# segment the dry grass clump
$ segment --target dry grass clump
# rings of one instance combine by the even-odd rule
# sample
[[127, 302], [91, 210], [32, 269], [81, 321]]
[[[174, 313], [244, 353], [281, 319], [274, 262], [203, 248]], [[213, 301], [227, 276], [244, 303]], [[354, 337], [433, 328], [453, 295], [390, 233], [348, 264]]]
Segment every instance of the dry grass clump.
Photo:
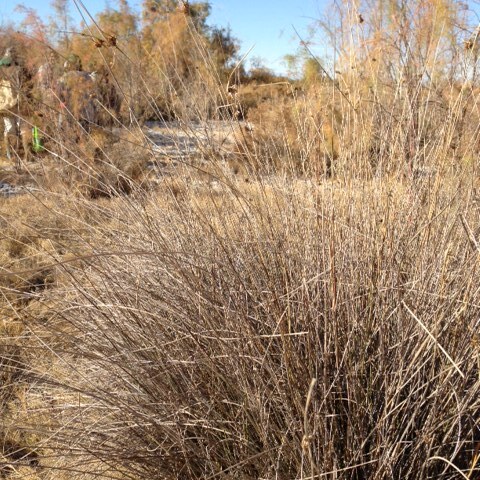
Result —
[[318, 94], [314, 92], [306, 93], [297, 92], [290, 86], [290, 94], [262, 101], [256, 108], [249, 109], [248, 118], [251, 128], [242, 135], [237, 135], [237, 145], [241, 151], [245, 152], [246, 161], [260, 174], [281, 173], [291, 175], [292, 173], [320, 177], [331, 177], [333, 169], [333, 165], [340, 153], [338, 132], [342, 121], [341, 111], [335, 107], [328, 95], [328, 89]]
[[287, 97], [292, 95], [292, 87], [288, 81], [284, 79], [268, 78], [263, 81], [258, 81], [252, 80], [245, 84], [239, 84], [238, 91], [234, 97], [237, 100], [239, 113], [243, 116], [248, 116], [250, 111], [262, 105], [271, 101], [283, 101]]
[[[328, 474], [350, 479], [429, 478], [475, 478], [479, 412], [478, 287], [477, 250], [469, 233], [479, 225], [478, 206], [467, 181], [437, 183], [426, 190], [392, 180], [345, 184], [338, 182], [320, 186], [306, 181], [232, 184], [220, 194], [207, 187], [201, 193], [186, 186], [181, 199], [168, 189], [141, 200], [123, 198], [102, 207], [112, 219], [122, 212], [114, 234], [102, 233], [92, 242], [91, 254], [75, 265], [64, 264], [65, 282], [60, 290], [50, 292], [56, 314], [43, 327], [42, 339], [61, 360], [61, 374], [52, 370], [44, 375], [42, 389], [63, 413], [50, 422], [49, 449], [66, 465], [76, 464], [72, 452], [101, 461], [104, 476], [124, 474], [130, 478], [314, 478]], [[76, 403], [68, 399], [75, 394], [81, 399]]]
[[[146, 165], [153, 158], [151, 148], [145, 145], [145, 137], [139, 138], [131, 132], [118, 131], [114, 132], [102, 128], [98, 128], [90, 133], [85, 133], [80, 141], [72, 143], [66, 142], [62, 144], [63, 152], [54, 156], [46, 156], [37, 164], [41, 166], [42, 171], [33, 173], [35, 179], [45, 191], [54, 192], [61, 195], [70, 195], [81, 196], [88, 199], [113, 196], [131, 193], [135, 185], [140, 185], [146, 180]], [[28, 173], [32, 174], [32, 167]]]
[[478, 152], [478, 111], [471, 85], [458, 83], [444, 86], [444, 92], [435, 84], [417, 83], [416, 111], [402, 96], [392, 96], [391, 90], [400, 89], [402, 85], [394, 85], [374, 93], [363, 85], [357, 85], [350, 78], [339, 84], [325, 79], [314, 85], [299, 91], [292, 83], [289, 95], [267, 99], [248, 111], [249, 131], [237, 136], [237, 148], [252, 167], [262, 174], [294, 172], [316, 178], [370, 178], [387, 174], [413, 175], [442, 170], [450, 174], [467, 166], [475, 171]]

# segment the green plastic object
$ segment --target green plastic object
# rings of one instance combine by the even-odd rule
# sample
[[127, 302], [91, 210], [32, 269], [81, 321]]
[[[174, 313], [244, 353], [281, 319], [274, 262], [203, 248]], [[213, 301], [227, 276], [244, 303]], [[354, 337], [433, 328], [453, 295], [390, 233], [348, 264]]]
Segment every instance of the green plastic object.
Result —
[[35, 153], [38, 153], [44, 150], [37, 126], [32, 127], [32, 148]]

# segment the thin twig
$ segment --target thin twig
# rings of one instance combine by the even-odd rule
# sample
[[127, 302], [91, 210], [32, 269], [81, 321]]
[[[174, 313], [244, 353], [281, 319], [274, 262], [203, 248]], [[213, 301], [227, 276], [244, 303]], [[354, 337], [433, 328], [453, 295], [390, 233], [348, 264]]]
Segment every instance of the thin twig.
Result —
[[469, 241], [473, 249], [480, 253], [480, 247], [466, 219], [462, 213], [459, 214], [459, 215], [462, 225], [464, 229], [467, 234]]
[[440, 344], [434, 336], [427, 328], [424, 324], [412, 311], [406, 304], [402, 299], [402, 304], [407, 311], [412, 317], [421, 327], [435, 343], [442, 352], [461, 376], [463, 379], [465, 376], [453, 359], [448, 353]]

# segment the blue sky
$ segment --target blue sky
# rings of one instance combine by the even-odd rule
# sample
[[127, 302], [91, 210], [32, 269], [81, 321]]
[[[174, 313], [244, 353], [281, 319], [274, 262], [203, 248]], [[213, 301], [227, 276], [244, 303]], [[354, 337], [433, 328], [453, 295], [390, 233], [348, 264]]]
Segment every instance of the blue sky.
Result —
[[298, 39], [295, 34], [292, 25], [296, 28], [301, 35], [307, 35], [307, 27], [317, 18], [321, 15], [321, 9], [327, 0], [304, 0], [300, 1], [278, 0], [215, 0], [212, 4], [212, 23], [220, 25], [230, 25], [235, 36], [241, 40], [242, 50], [247, 51], [250, 47], [255, 46], [250, 55], [264, 58], [267, 66], [275, 70], [281, 70], [283, 55], [295, 52], [298, 44]]
[[[254, 47], [249, 56], [262, 58], [266, 66], [278, 72], [284, 71], [282, 59], [285, 54], [294, 53], [298, 44], [292, 25], [297, 29], [302, 36], [307, 34], [307, 27], [317, 18], [321, 15], [322, 9], [328, 0], [303, 0], [299, 1], [283, 0], [211, 0], [212, 12], [210, 23], [220, 26], [230, 26], [234, 35], [241, 41], [242, 51], [246, 52], [250, 47]], [[14, 5], [21, 2], [27, 7], [35, 9], [44, 17], [48, 17], [50, 11], [49, 6], [49, 0], [25, 0], [17, 2], [13, 0], [0, 0], [0, 24], [4, 24], [12, 20], [19, 20], [19, 15], [14, 13]], [[93, 14], [105, 8], [105, 0], [82, 0], [89, 12]], [[139, 0], [130, 0], [132, 7], [139, 4]], [[115, 0], [108, 0], [111, 6], [115, 5]], [[72, 15], [76, 8], [72, 6]]]

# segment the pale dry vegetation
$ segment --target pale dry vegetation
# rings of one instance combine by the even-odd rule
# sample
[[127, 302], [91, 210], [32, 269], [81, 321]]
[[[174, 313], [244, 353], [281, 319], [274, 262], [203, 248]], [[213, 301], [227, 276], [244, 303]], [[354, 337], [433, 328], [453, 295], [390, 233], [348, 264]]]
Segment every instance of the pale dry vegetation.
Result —
[[[48, 152], [21, 172], [3, 171], [1, 180], [29, 186], [29, 193], [0, 200], [0, 478], [227, 479], [477, 479], [480, 473], [480, 189], [478, 166], [477, 49], [462, 42], [472, 27], [457, 2], [390, 2], [389, 12], [344, 3], [322, 25], [337, 41], [336, 74], [313, 60], [302, 79], [263, 87], [259, 79], [230, 90], [240, 66], [218, 71], [219, 53], [213, 54], [207, 37], [200, 35], [202, 8], [190, 19], [177, 10], [143, 32], [144, 45], [132, 43], [123, 61], [120, 39], [113, 70], [123, 91], [123, 127], [93, 130], [77, 139], [52, 131]], [[139, 123], [153, 116], [176, 118], [175, 126], [145, 135]], [[143, 48], [153, 60], [132, 73], [132, 55]], [[115, 16], [102, 17], [99, 27], [113, 29]], [[143, 97], [128, 96], [144, 85], [152, 87]], [[114, 46], [101, 45], [108, 62]], [[159, 31], [167, 45], [154, 44]], [[74, 43], [80, 54], [86, 36]], [[155, 146], [152, 137], [171, 141]], [[99, 62], [93, 54], [84, 61]]]

